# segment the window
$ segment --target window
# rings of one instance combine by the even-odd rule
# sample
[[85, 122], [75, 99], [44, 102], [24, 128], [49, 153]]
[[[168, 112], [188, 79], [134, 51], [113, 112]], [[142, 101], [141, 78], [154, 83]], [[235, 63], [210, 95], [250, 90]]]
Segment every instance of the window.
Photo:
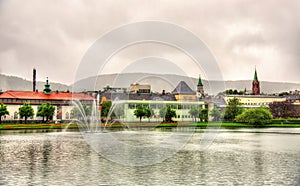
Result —
[[135, 107], [136, 105], [131, 103], [128, 105], [129, 109], [135, 109]]
[[14, 113], [14, 119], [18, 119], [18, 112], [16, 110]]
[[66, 118], [67, 120], [70, 119], [70, 115], [69, 112], [66, 112]]

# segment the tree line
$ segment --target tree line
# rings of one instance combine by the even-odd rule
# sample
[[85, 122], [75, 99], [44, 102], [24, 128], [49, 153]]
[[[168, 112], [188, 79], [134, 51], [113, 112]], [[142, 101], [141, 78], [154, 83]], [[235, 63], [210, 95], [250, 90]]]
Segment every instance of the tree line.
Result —
[[[242, 107], [241, 101], [237, 98], [233, 98], [228, 101], [225, 111], [221, 111], [217, 108], [213, 108], [208, 114], [208, 108], [203, 108], [199, 109], [196, 107], [192, 107], [189, 112], [195, 122], [208, 122], [208, 116], [212, 116], [211, 117], [213, 121], [221, 121], [223, 118], [225, 121], [238, 122], [244, 122], [252, 124], [258, 126], [271, 122], [273, 118], [295, 118], [300, 116], [295, 106], [291, 103], [286, 101], [284, 102], [274, 102], [268, 105], [269, 107], [262, 106], [262, 107], [246, 109]], [[134, 111], [134, 115], [142, 122], [142, 118], [147, 118], [150, 122], [150, 118], [156, 115], [163, 118], [163, 122], [169, 123], [174, 122], [173, 119], [176, 115], [176, 111], [170, 105], [160, 108], [159, 112], [155, 114], [153, 109], [146, 105], [138, 105]], [[43, 117], [42, 122], [49, 121], [53, 116], [55, 111], [55, 107], [48, 102], [47, 102], [38, 107], [38, 110], [36, 116]], [[25, 102], [19, 109], [18, 114], [22, 120], [24, 117], [24, 122], [27, 123], [27, 119], [34, 116], [34, 111], [32, 107], [29, 102]], [[101, 118], [107, 120], [106, 116], [107, 117], [112, 106], [112, 101], [104, 101], [101, 106]], [[115, 105], [114, 111], [111, 115], [111, 118], [119, 118], [124, 115], [124, 110], [123, 105]], [[0, 102], [0, 125], [2, 122], [2, 116], [9, 115], [9, 111], [7, 110], [7, 106]], [[87, 116], [91, 114], [91, 107], [84, 104], [83, 103], [82, 107], [84, 111]], [[71, 112], [71, 116], [72, 118], [80, 116], [78, 108], [73, 108]]]

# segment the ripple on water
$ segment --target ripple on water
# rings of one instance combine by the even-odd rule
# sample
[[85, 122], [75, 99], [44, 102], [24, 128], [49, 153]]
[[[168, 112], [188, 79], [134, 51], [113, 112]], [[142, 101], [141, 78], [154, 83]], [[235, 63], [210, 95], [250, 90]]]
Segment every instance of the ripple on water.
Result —
[[[214, 142], [204, 151], [199, 150], [199, 144], [203, 133], [195, 133], [188, 144], [176, 154], [162, 162], [148, 166], [134, 167], [121, 165], [110, 161], [93, 151], [79, 132], [53, 133], [0, 134], [0, 184], [9, 185], [60, 185], [64, 184], [75, 185], [150, 185], [216, 185], [220, 184], [227, 185], [295, 185], [299, 183], [300, 135], [294, 134], [286, 134], [273, 133], [269, 130], [265, 133], [239, 132], [227, 130], [218, 134]], [[125, 142], [134, 145], [149, 145], [147, 141], [152, 140], [156, 143], [166, 135], [172, 134], [172, 132], [120, 132], [110, 135], [115, 135]], [[183, 132], [174, 139], [176, 143], [182, 143], [182, 139], [187, 133]], [[136, 154], [131, 154], [135, 158], [141, 158]]]

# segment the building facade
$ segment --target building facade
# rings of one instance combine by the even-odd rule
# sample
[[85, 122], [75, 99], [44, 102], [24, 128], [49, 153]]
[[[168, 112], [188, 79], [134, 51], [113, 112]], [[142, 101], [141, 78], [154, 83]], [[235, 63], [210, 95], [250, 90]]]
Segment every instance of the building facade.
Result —
[[10, 90], [0, 94], [0, 103], [6, 104], [10, 115], [1, 116], [3, 120], [20, 120], [19, 113], [19, 109], [25, 102], [29, 102], [32, 107], [34, 111], [34, 117], [27, 119], [32, 120], [40, 120], [43, 119], [37, 116], [36, 115], [39, 107], [44, 103], [48, 102], [55, 107], [55, 111], [52, 120], [71, 120], [71, 112], [73, 108], [72, 104], [72, 100], [78, 100], [84, 104], [91, 105], [95, 99], [95, 98], [83, 93], [60, 92], [56, 91], [55, 92], [51, 91], [50, 85], [47, 79], [44, 91], [42, 92], [34, 91], [36, 92], [30, 91], [14, 91]]
[[229, 99], [238, 98], [243, 107], [248, 108], [254, 107], [267, 106], [271, 103], [276, 102], [281, 102], [286, 101], [286, 97], [280, 96], [273, 96], [255, 95], [228, 95], [224, 97], [227, 105], [229, 100]]

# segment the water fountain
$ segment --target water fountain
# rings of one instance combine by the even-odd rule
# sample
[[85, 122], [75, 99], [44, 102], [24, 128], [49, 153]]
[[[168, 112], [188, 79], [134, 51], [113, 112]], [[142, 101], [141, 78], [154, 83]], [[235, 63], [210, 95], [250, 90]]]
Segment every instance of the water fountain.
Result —
[[101, 125], [101, 121], [100, 116], [101, 118], [101, 112], [99, 109], [99, 102], [100, 96], [98, 93], [97, 96], [96, 100], [94, 100], [91, 106], [88, 106], [83, 103], [79, 100], [73, 100], [72, 104], [74, 107], [73, 112], [74, 118], [72, 122], [75, 122], [80, 130], [80, 131], [85, 132], [94, 133], [103, 131], [103, 129]]

